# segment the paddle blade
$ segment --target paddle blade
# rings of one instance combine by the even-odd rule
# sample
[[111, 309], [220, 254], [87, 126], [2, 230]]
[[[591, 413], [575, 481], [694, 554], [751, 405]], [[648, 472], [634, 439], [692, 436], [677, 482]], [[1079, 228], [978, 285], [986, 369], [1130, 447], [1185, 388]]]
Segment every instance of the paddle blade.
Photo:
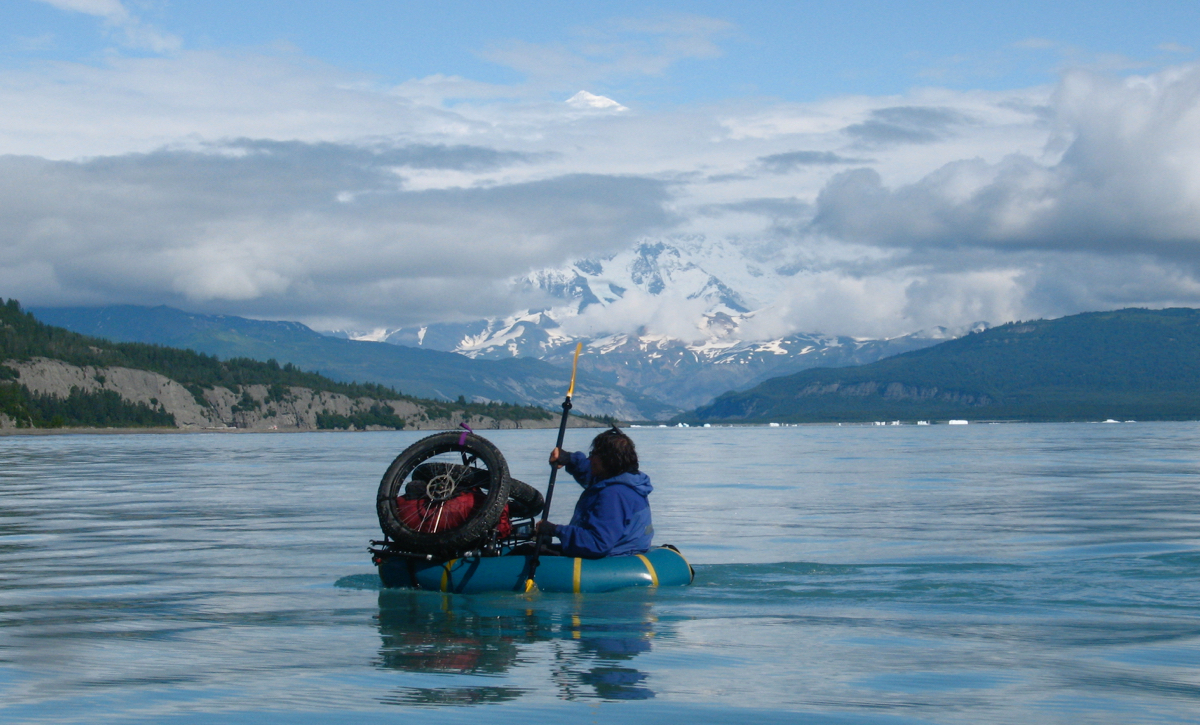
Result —
[[574, 355], [571, 379], [566, 398], [572, 398], [575, 385], [577, 366], [582, 347], [582, 343], [580, 341], [577, 345]]

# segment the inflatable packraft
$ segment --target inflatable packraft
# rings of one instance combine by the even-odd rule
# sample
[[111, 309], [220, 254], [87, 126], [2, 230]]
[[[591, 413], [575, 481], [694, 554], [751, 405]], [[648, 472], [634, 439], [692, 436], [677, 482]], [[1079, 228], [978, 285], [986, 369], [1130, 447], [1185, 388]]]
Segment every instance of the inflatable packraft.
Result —
[[[447, 592], [526, 591], [530, 583], [531, 555], [516, 552], [533, 550], [533, 518], [541, 512], [545, 502], [537, 490], [509, 476], [506, 462], [495, 445], [472, 432], [451, 432], [432, 435], [412, 444], [395, 459], [383, 477], [377, 495], [377, 511], [385, 539], [372, 542], [371, 555], [385, 587], [405, 587]], [[602, 592], [629, 587], [690, 585], [695, 573], [676, 548], [664, 545], [636, 555], [589, 559], [542, 555], [533, 577], [537, 589], [550, 592]]]
[[[534, 580], [538, 589], [548, 592], [577, 593], [604, 592], [633, 587], [683, 586], [692, 583], [695, 574], [682, 555], [671, 546], [655, 547], [644, 554], [594, 559], [542, 555]], [[526, 555], [470, 556], [442, 561], [425, 560], [412, 557], [383, 555], [377, 563], [384, 587], [419, 589], [467, 594], [484, 592], [507, 591], [526, 591], [530, 568], [530, 557]]]

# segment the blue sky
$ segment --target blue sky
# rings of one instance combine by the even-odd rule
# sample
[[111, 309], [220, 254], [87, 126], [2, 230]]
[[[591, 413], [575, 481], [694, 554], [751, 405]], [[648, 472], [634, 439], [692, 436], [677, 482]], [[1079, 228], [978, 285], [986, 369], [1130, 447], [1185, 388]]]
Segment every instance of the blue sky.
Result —
[[[917, 85], [999, 89], [1051, 83], [1067, 65], [1088, 65], [1121, 71], [1145, 70], [1194, 58], [1199, 22], [1194, 4], [1183, 2], [753, 2], [737, 5], [724, 2], [612, 2], [594, 3], [458, 2], [421, 3], [362, 0], [355, 2], [125, 2], [137, 22], [177, 41], [181, 49], [224, 50], [290, 46], [300, 54], [392, 84], [440, 73], [500, 84], [519, 83], [525, 74], [493, 56], [516, 44], [581, 50], [588, 43], [612, 46], [591, 56], [597, 61], [640, 47], [654, 54], [663, 32], [638, 32], [638, 27], [691, 17], [710, 21], [702, 36], [712, 44], [711, 53], [680, 51], [681, 59], [667, 71], [644, 78], [635, 73], [614, 73], [598, 82], [600, 91], [625, 92], [649, 104], [683, 104], [759, 95], [797, 102], [844, 94], [900, 94]], [[102, 63], [113, 55], [138, 53], [138, 45], [124, 42], [120, 28], [100, 14], [109, 0], [46, 3], [35, 0], [14, 0], [5, 12], [5, 66], [48, 60]], [[572, 86], [569, 78], [562, 78], [560, 91]]]
[[[317, 325], [389, 326], [514, 312], [522, 303], [507, 281], [533, 269], [621, 251], [642, 238], [704, 237], [789, 272], [788, 281], [763, 298], [763, 334], [796, 330], [895, 335], [925, 326], [1053, 315], [1124, 305], [1200, 304], [1196, 254], [1200, 191], [1197, 167], [1200, 15], [1189, 2], [1096, 3], [1064, 2], [623, 3], [169, 2], [162, 0], [9, 0], [0, 29], [0, 215], [9, 222], [1, 233], [0, 294], [31, 304], [167, 303], [190, 309], [307, 321]], [[444, 292], [466, 284], [477, 292], [468, 299]], [[613, 328], [655, 322], [614, 317]]]

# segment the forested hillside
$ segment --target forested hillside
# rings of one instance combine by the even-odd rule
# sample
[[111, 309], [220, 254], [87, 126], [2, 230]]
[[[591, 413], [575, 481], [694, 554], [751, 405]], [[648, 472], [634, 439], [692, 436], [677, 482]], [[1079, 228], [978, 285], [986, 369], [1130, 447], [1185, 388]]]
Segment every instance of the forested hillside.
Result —
[[[120, 342], [137, 342], [202, 352], [225, 360], [240, 358], [286, 362], [337, 381], [370, 380], [422, 398], [448, 401], [486, 399], [554, 409], [561, 401], [570, 372], [570, 361], [559, 367], [534, 358], [510, 358], [498, 360], [476, 360], [456, 353], [375, 342], [340, 339], [323, 335], [297, 322], [253, 320], [229, 315], [206, 315], [190, 313], [167, 307], [111, 306], [94, 308], [38, 308], [32, 312], [41, 321], [89, 336]], [[583, 374], [578, 381], [574, 403], [577, 412], [633, 419], [668, 418], [681, 410], [605, 380], [600, 376]]]
[[1058, 319], [1010, 323], [931, 347], [853, 368], [811, 370], [771, 380], [751, 390], [723, 395], [683, 419], [792, 422], [954, 418], [1035, 420], [1148, 419], [1200, 419], [1200, 311], [1192, 309], [1124, 310], [1081, 314]]
[[[212, 391], [223, 390], [239, 396], [229, 409], [234, 415], [295, 400], [298, 389], [355, 400], [376, 401], [359, 410], [315, 413], [319, 428], [405, 427], [405, 421], [387, 401], [403, 402], [420, 409], [423, 419], [486, 417], [495, 420], [549, 420], [553, 416], [543, 408], [496, 403], [478, 404], [461, 400], [454, 404], [417, 398], [378, 384], [335, 381], [289, 364], [240, 358], [222, 361], [215, 356], [151, 344], [111, 342], [44, 324], [22, 310], [18, 300], [9, 300], [0, 305], [0, 413], [19, 426], [46, 427], [73, 426], [174, 426], [177, 422], [161, 401], [132, 402], [104, 386], [110, 383], [102, 370], [127, 369], [157, 374], [183, 386], [193, 396], [197, 405], [213, 407]], [[38, 394], [22, 382], [21, 370], [29, 371], [29, 362], [42, 359], [56, 361], [74, 368], [92, 370], [85, 386], [74, 386], [64, 395]]]

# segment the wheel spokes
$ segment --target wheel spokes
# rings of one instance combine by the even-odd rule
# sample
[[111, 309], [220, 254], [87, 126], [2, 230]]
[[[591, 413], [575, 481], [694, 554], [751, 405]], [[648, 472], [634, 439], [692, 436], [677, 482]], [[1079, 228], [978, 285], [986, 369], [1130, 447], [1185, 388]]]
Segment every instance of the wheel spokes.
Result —
[[[479, 460], [478, 455], [462, 451], [462, 464], [445, 463], [448, 469], [425, 482], [424, 509], [416, 530], [423, 533], [438, 533], [446, 504], [458, 494], [463, 483], [472, 479], [480, 469], [473, 467]], [[432, 527], [427, 531], [425, 527], [433, 515]], [[431, 461], [427, 459], [413, 469]], [[436, 515], [432, 512], [436, 505]]]

